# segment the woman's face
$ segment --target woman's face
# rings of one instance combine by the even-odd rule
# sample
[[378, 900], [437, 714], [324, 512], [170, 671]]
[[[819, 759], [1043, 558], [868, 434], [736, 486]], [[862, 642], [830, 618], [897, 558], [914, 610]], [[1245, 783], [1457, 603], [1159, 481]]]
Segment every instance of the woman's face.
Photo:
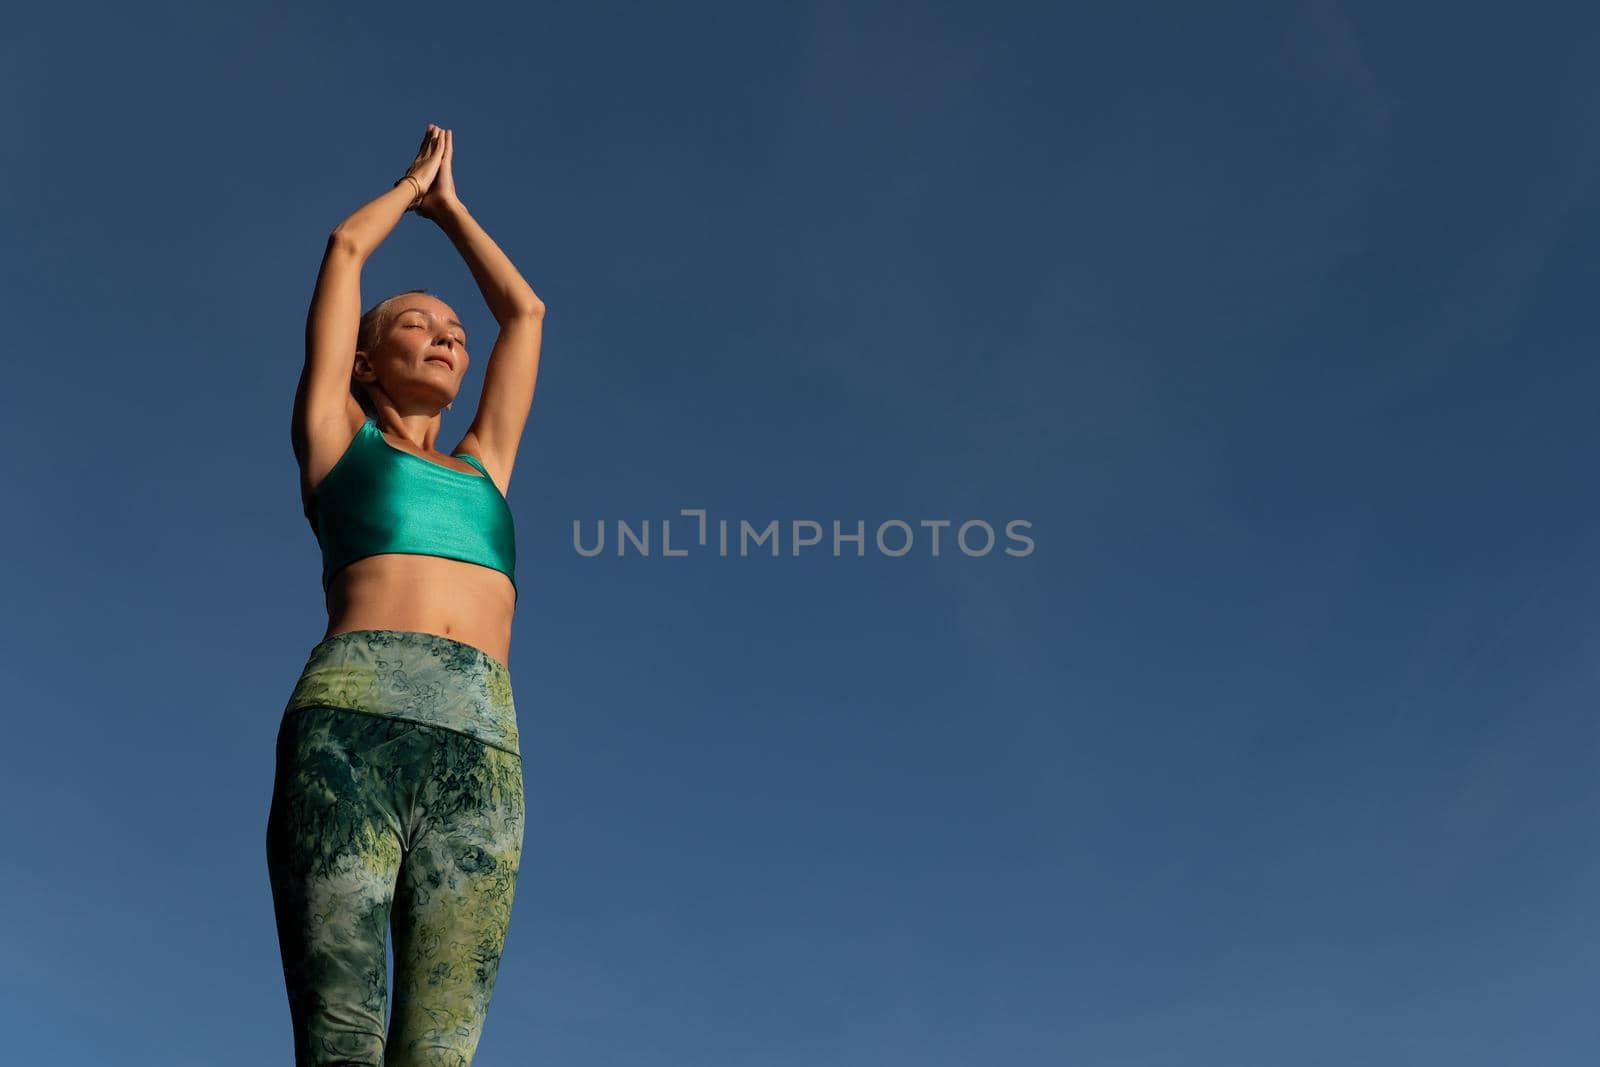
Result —
[[420, 403], [437, 403], [441, 407], [453, 401], [461, 385], [469, 360], [465, 342], [465, 332], [453, 310], [442, 301], [422, 293], [404, 297], [392, 312], [385, 332], [368, 358], [383, 390], [393, 399], [411, 398]]

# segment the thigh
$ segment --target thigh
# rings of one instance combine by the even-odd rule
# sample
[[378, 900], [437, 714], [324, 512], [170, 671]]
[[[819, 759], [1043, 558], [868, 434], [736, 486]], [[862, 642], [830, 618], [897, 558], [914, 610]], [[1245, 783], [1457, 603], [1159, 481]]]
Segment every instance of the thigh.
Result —
[[293, 1027], [297, 1067], [316, 1064], [382, 1064], [387, 979], [386, 936], [396, 877], [401, 859], [400, 817], [375, 759], [403, 724], [355, 712], [310, 707], [286, 717], [279, 733], [274, 788], [265, 840], [276, 921]]
[[419, 787], [417, 833], [402, 863], [393, 912], [395, 973], [394, 1003], [388, 1042], [390, 1067], [465, 1067], [471, 1060], [483, 1029], [507, 933], [521, 857], [525, 819], [521, 760], [516, 755], [442, 728]]

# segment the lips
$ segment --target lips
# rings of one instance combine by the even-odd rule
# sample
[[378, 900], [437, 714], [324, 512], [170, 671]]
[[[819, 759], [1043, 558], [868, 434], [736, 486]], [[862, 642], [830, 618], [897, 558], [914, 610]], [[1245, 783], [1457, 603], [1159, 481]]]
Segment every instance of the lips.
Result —
[[453, 365], [446, 357], [426, 357], [425, 362], [431, 363], [436, 362], [441, 363], [448, 369], [453, 370]]

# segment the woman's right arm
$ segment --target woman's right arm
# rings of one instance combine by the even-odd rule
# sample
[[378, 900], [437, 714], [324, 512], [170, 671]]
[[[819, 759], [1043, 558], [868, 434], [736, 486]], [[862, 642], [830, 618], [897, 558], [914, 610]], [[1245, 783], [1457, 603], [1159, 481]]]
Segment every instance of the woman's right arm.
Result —
[[344, 244], [364, 260], [387, 238], [417, 196], [416, 189], [410, 181], [402, 180], [398, 185], [359, 208], [333, 230], [333, 238]]
[[428, 191], [441, 165], [445, 148], [443, 128], [429, 124], [417, 154], [405, 173], [416, 181], [402, 179], [386, 193], [365, 204], [334, 228], [334, 236], [349, 246], [364, 260], [385, 240], [410, 205]]
[[349, 391], [361, 311], [360, 276], [365, 261], [390, 233], [421, 190], [426, 192], [440, 168], [444, 149], [443, 130], [430, 123], [414, 161], [406, 171], [417, 183], [403, 180], [388, 191], [365, 204], [334, 228], [327, 242], [305, 327], [306, 359], [295, 400], [291, 431], [294, 450], [303, 468], [309, 456], [311, 439], [326, 430], [331, 438], [348, 433], [351, 410], [356, 404]]
[[[360, 279], [365, 261], [399, 221], [416, 192], [410, 182], [403, 183], [364, 205], [335, 228], [328, 238], [306, 321], [305, 342], [305, 364], [296, 398], [294, 420], [296, 438], [309, 439], [324, 425], [348, 425], [353, 399], [350, 393], [350, 381], [356, 353], [361, 306]], [[304, 462], [303, 440], [297, 440], [295, 447]]]
[[361, 307], [360, 280], [365, 257], [350, 240], [335, 230], [326, 244], [305, 326], [305, 361], [295, 397], [291, 431], [293, 449], [303, 469], [310, 455], [311, 439], [326, 433], [335, 438], [342, 425], [347, 433], [354, 399], [350, 392], [350, 380], [354, 363]]

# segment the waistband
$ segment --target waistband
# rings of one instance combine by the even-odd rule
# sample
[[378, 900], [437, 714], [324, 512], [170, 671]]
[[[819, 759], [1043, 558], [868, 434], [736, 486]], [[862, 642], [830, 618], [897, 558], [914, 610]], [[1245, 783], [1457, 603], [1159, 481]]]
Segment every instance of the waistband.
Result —
[[308, 707], [327, 707], [382, 715], [449, 729], [520, 756], [519, 738], [508, 667], [474, 646], [439, 635], [414, 631], [366, 629], [347, 631], [327, 637], [313, 648], [285, 708], [285, 715]]

